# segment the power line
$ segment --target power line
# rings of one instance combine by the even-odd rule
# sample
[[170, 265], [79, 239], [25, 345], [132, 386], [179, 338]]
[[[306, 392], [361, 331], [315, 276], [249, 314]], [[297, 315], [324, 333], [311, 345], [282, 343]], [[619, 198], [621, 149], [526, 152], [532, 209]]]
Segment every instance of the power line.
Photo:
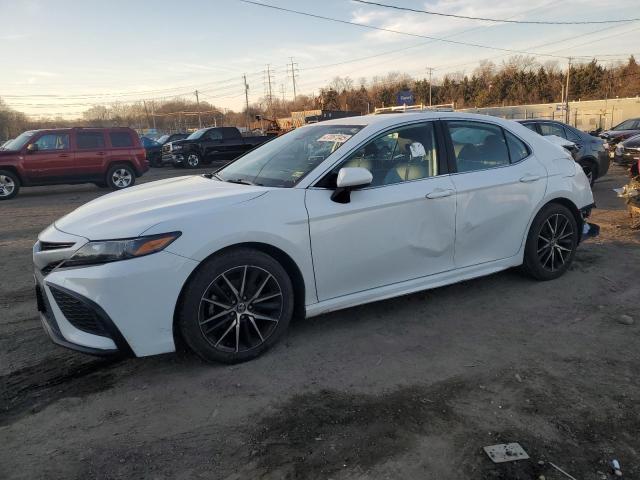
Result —
[[622, 23], [634, 22], [640, 20], [640, 18], [620, 19], [614, 19], [594, 21], [535, 21], [500, 19], [452, 14], [427, 10], [422, 10], [377, 2], [365, 0], [353, 0], [354, 2], [386, 8], [436, 16], [449, 17], [468, 20], [475, 20], [498, 23], [526, 24], [545, 25], [582, 25], [599, 24]]
[[513, 53], [567, 59], [567, 56], [540, 53], [490, 46], [481, 44], [452, 40], [447, 38], [437, 37], [401, 31], [377, 26], [324, 16], [302, 11], [290, 9], [273, 5], [250, 0], [237, 0], [241, 2], [257, 6], [314, 18], [363, 28], [420, 38], [459, 45]]

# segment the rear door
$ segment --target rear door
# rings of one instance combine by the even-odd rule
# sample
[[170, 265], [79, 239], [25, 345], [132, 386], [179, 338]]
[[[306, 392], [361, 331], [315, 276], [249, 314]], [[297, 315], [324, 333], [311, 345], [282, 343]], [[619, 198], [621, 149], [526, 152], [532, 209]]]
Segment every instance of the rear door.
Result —
[[460, 268], [510, 257], [517, 254], [526, 236], [528, 223], [535, 207], [543, 198], [546, 188], [546, 171], [525, 142], [496, 124], [480, 121], [453, 120], [445, 122], [447, 137], [450, 143], [452, 169], [458, 172], [450, 176], [455, 186], [457, 207], [455, 253], [455, 267]]
[[250, 148], [244, 144], [243, 138], [237, 128], [233, 127], [222, 127], [223, 141], [224, 155], [226, 159], [233, 159], [239, 156]]
[[33, 140], [30, 144], [35, 144], [37, 151], [27, 151], [25, 155], [24, 165], [29, 179], [38, 183], [54, 183], [69, 180], [73, 180], [77, 175], [74, 165], [74, 156], [71, 146], [71, 131], [57, 131], [43, 134]]
[[103, 175], [106, 170], [105, 165], [107, 158], [105, 135], [103, 130], [83, 130], [76, 131], [75, 163], [77, 172], [88, 179], [102, 179]]

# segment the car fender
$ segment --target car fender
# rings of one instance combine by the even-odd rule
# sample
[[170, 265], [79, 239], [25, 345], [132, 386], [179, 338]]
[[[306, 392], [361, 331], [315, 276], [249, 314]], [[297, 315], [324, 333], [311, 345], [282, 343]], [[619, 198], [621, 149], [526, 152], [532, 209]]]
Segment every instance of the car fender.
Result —
[[308, 217], [304, 202], [305, 191], [301, 189], [277, 188], [279, 189], [265, 189], [266, 193], [256, 198], [214, 211], [209, 219], [204, 219], [200, 216], [192, 215], [160, 223], [145, 231], [146, 235], [171, 231], [183, 231], [181, 238], [168, 247], [166, 251], [194, 260], [199, 263], [226, 248], [249, 243], [266, 245], [278, 249], [290, 257], [300, 271], [305, 285], [305, 304], [317, 303], [317, 299], [309, 236]]

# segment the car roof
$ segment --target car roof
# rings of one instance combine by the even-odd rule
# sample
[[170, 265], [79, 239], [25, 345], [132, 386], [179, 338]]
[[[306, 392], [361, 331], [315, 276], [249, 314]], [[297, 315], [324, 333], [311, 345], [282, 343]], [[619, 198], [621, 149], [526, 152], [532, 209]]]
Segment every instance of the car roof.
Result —
[[414, 121], [426, 120], [449, 119], [486, 121], [500, 125], [508, 125], [513, 120], [508, 120], [493, 116], [462, 112], [440, 111], [423, 111], [421, 112], [410, 112], [382, 114], [373, 114], [361, 116], [345, 117], [337, 119], [328, 120], [309, 125], [352, 125], [373, 126], [383, 128], [387, 126], [393, 126], [400, 123], [406, 123]]

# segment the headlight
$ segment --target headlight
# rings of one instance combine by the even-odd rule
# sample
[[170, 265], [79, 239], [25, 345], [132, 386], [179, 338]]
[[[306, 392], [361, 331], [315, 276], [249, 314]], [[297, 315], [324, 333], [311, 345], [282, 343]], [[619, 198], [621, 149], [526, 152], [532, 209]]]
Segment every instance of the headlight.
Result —
[[99, 241], [93, 241], [89, 242], [82, 247], [69, 259], [60, 266], [65, 267], [84, 265], [92, 265], [106, 263], [144, 256], [161, 251], [169, 245], [181, 235], [181, 232], [172, 232], [170, 233], [140, 237], [130, 239]]

